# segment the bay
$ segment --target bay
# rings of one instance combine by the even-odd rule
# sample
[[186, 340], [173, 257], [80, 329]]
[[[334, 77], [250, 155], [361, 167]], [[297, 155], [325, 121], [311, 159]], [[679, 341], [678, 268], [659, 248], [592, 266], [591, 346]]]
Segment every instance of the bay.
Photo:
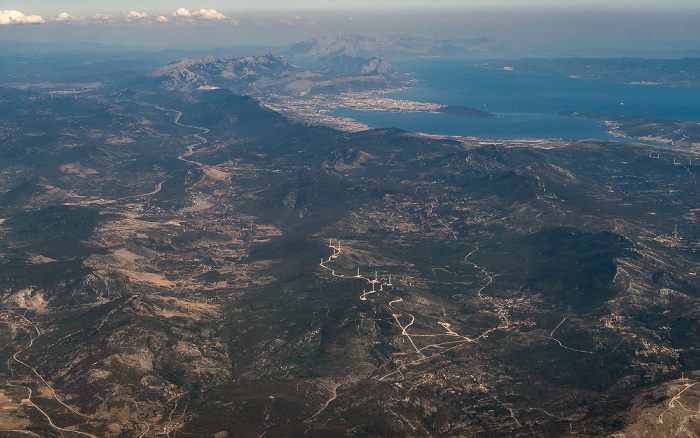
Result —
[[385, 97], [449, 105], [460, 105], [496, 114], [498, 118], [480, 118], [428, 113], [393, 113], [382, 111], [360, 111], [341, 108], [333, 110], [333, 115], [352, 118], [362, 123], [379, 128], [394, 127], [421, 133], [506, 139], [511, 138], [618, 139], [606, 132], [605, 126], [598, 121], [560, 115], [560, 111], [575, 111], [602, 114], [627, 114], [700, 122], [700, 89], [647, 85], [622, 84], [604, 81], [579, 79], [514, 71], [490, 69], [473, 65], [477, 61], [450, 59], [422, 59], [393, 63], [397, 68], [413, 73], [417, 81], [412, 88], [390, 93]]

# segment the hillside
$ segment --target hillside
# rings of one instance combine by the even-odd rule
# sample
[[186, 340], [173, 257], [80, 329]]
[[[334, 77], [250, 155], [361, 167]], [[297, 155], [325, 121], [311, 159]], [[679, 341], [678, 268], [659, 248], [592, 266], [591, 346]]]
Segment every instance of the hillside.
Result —
[[[500, 141], [429, 138], [394, 129], [350, 133], [294, 123], [253, 99], [215, 88], [217, 81], [247, 84], [262, 80], [264, 70], [300, 71], [270, 55], [261, 59], [185, 62], [164, 68], [154, 77], [130, 81], [130, 89], [103, 89], [63, 96], [5, 90], [2, 110], [0, 204], [0, 359], [9, 365], [0, 371], [0, 428], [51, 436], [148, 437], [162, 434], [212, 436], [580, 436], [639, 430], [638, 420], [654, 414], [665, 431], [683, 428], [698, 415], [679, 406], [697, 398], [697, 388], [677, 379], [698, 377], [698, 299], [698, 164], [688, 162], [689, 152], [608, 141]], [[154, 82], [178, 79], [187, 92], [152, 87]]]

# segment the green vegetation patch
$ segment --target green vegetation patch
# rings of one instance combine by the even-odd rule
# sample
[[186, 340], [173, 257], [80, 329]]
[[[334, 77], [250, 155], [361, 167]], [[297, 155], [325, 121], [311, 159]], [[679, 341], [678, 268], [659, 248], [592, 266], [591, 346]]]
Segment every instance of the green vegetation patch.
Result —
[[624, 237], [608, 232], [594, 234], [567, 228], [556, 228], [539, 232], [526, 238], [524, 243], [532, 253], [536, 254], [534, 276], [528, 280], [528, 285], [551, 300], [559, 301], [577, 308], [585, 308], [596, 305], [609, 298], [612, 294], [611, 283], [617, 270], [613, 260], [630, 244]]
[[86, 241], [90, 238], [100, 219], [100, 214], [98, 210], [90, 207], [63, 205], [55, 205], [36, 210], [17, 212], [4, 223], [13, 230], [11, 237], [23, 244], [25, 251], [38, 253], [52, 258], [61, 259], [79, 256], [85, 253]]
[[616, 272], [615, 258], [621, 256], [624, 249], [630, 246], [630, 242], [622, 236], [610, 232], [592, 233], [566, 227], [556, 227], [542, 230], [522, 238], [519, 242], [507, 245], [507, 251], [500, 244], [492, 250], [477, 253], [473, 256], [479, 264], [486, 263], [501, 275], [498, 282], [514, 288], [524, 288], [543, 295], [548, 301], [584, 311], [591, 310], [613, 296], [612, 281]]

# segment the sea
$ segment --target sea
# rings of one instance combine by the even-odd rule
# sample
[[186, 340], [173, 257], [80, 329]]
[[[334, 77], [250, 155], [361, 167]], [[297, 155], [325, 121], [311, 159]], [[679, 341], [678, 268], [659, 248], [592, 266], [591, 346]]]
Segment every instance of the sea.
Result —
[[560, 115], [561, 111], [574, 111], [601, 114], [625, 114], [700, 122], [700, 89], [668, 86], [625, 84], [599, 80], [589, 80], [508, 70], [491, 69], [476, 65], [474, 60], [432, 58], [391, 63], [396, 67], [414, 74], [416, 81], [411, 88], [384, 95], [391, 98], [448, 105], [460, 105], [496, 114], [498, 118], [482, 118], [417, 112], [411, 113], [394, 113], [382, 111], [362, 111], [340, 108], [333, 110], [335, 116], [347, 117], [376, 128], [394, 127], [418, 133], [481, 137], [499, 139], [529, 138], [534, 139], [620, 139], [608, 133], [602, 122], [583, 118]]

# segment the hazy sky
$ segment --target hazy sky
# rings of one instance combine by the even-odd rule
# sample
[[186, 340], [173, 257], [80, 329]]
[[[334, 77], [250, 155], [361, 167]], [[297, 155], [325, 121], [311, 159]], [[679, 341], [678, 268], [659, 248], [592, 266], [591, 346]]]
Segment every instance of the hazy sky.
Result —
[[166, 14], [182, 7], [190, 10], [213, 9], [230, 13], [237, 10], [268, 9], [348, 9], [350, 4], [352, 9], [433, 8], [507, 7], [528, 8], [536, 7], [543, 8], [631, 8], [638, 9], [651, 8], [655, 9], [684, 8], [700, 9], [700, 3], [696, 0], [589, 0], [583, 2], [579, 0], [380, 0], [354, 0], [350, 2], [343, 0], [209, 0], [202, 2], [194, 1], [153, 0], [149, 1], [127, 0], [118, 2], [101, 0], [58, 0], [54, 1], [40, 0], [0, 0], [0, 9], [7, 10], [16, 9], [26, 14], [49, 15], [65, 12], [72, 14], [113, 14], [133, 10], [144, 11], [150, 14]]
[[354, 0], [350, 11], [348, 0], [212, 0], [188, 2], [165, 0], [126, 0], [117, 2], [100, 0], [0, 0], [0, 43], [11, 41], [68, 43], [91, 42], [175, 48], [206, 48], [242, 45], [287, 45], [316, 36], [345, 33], [376, 35], [404, 34], [444, 39], [487, 37], [506, 52], [528, 56], [596, 56], [636, 56], [664, 52], [666, 56], [700, 56], [700, 0]]

